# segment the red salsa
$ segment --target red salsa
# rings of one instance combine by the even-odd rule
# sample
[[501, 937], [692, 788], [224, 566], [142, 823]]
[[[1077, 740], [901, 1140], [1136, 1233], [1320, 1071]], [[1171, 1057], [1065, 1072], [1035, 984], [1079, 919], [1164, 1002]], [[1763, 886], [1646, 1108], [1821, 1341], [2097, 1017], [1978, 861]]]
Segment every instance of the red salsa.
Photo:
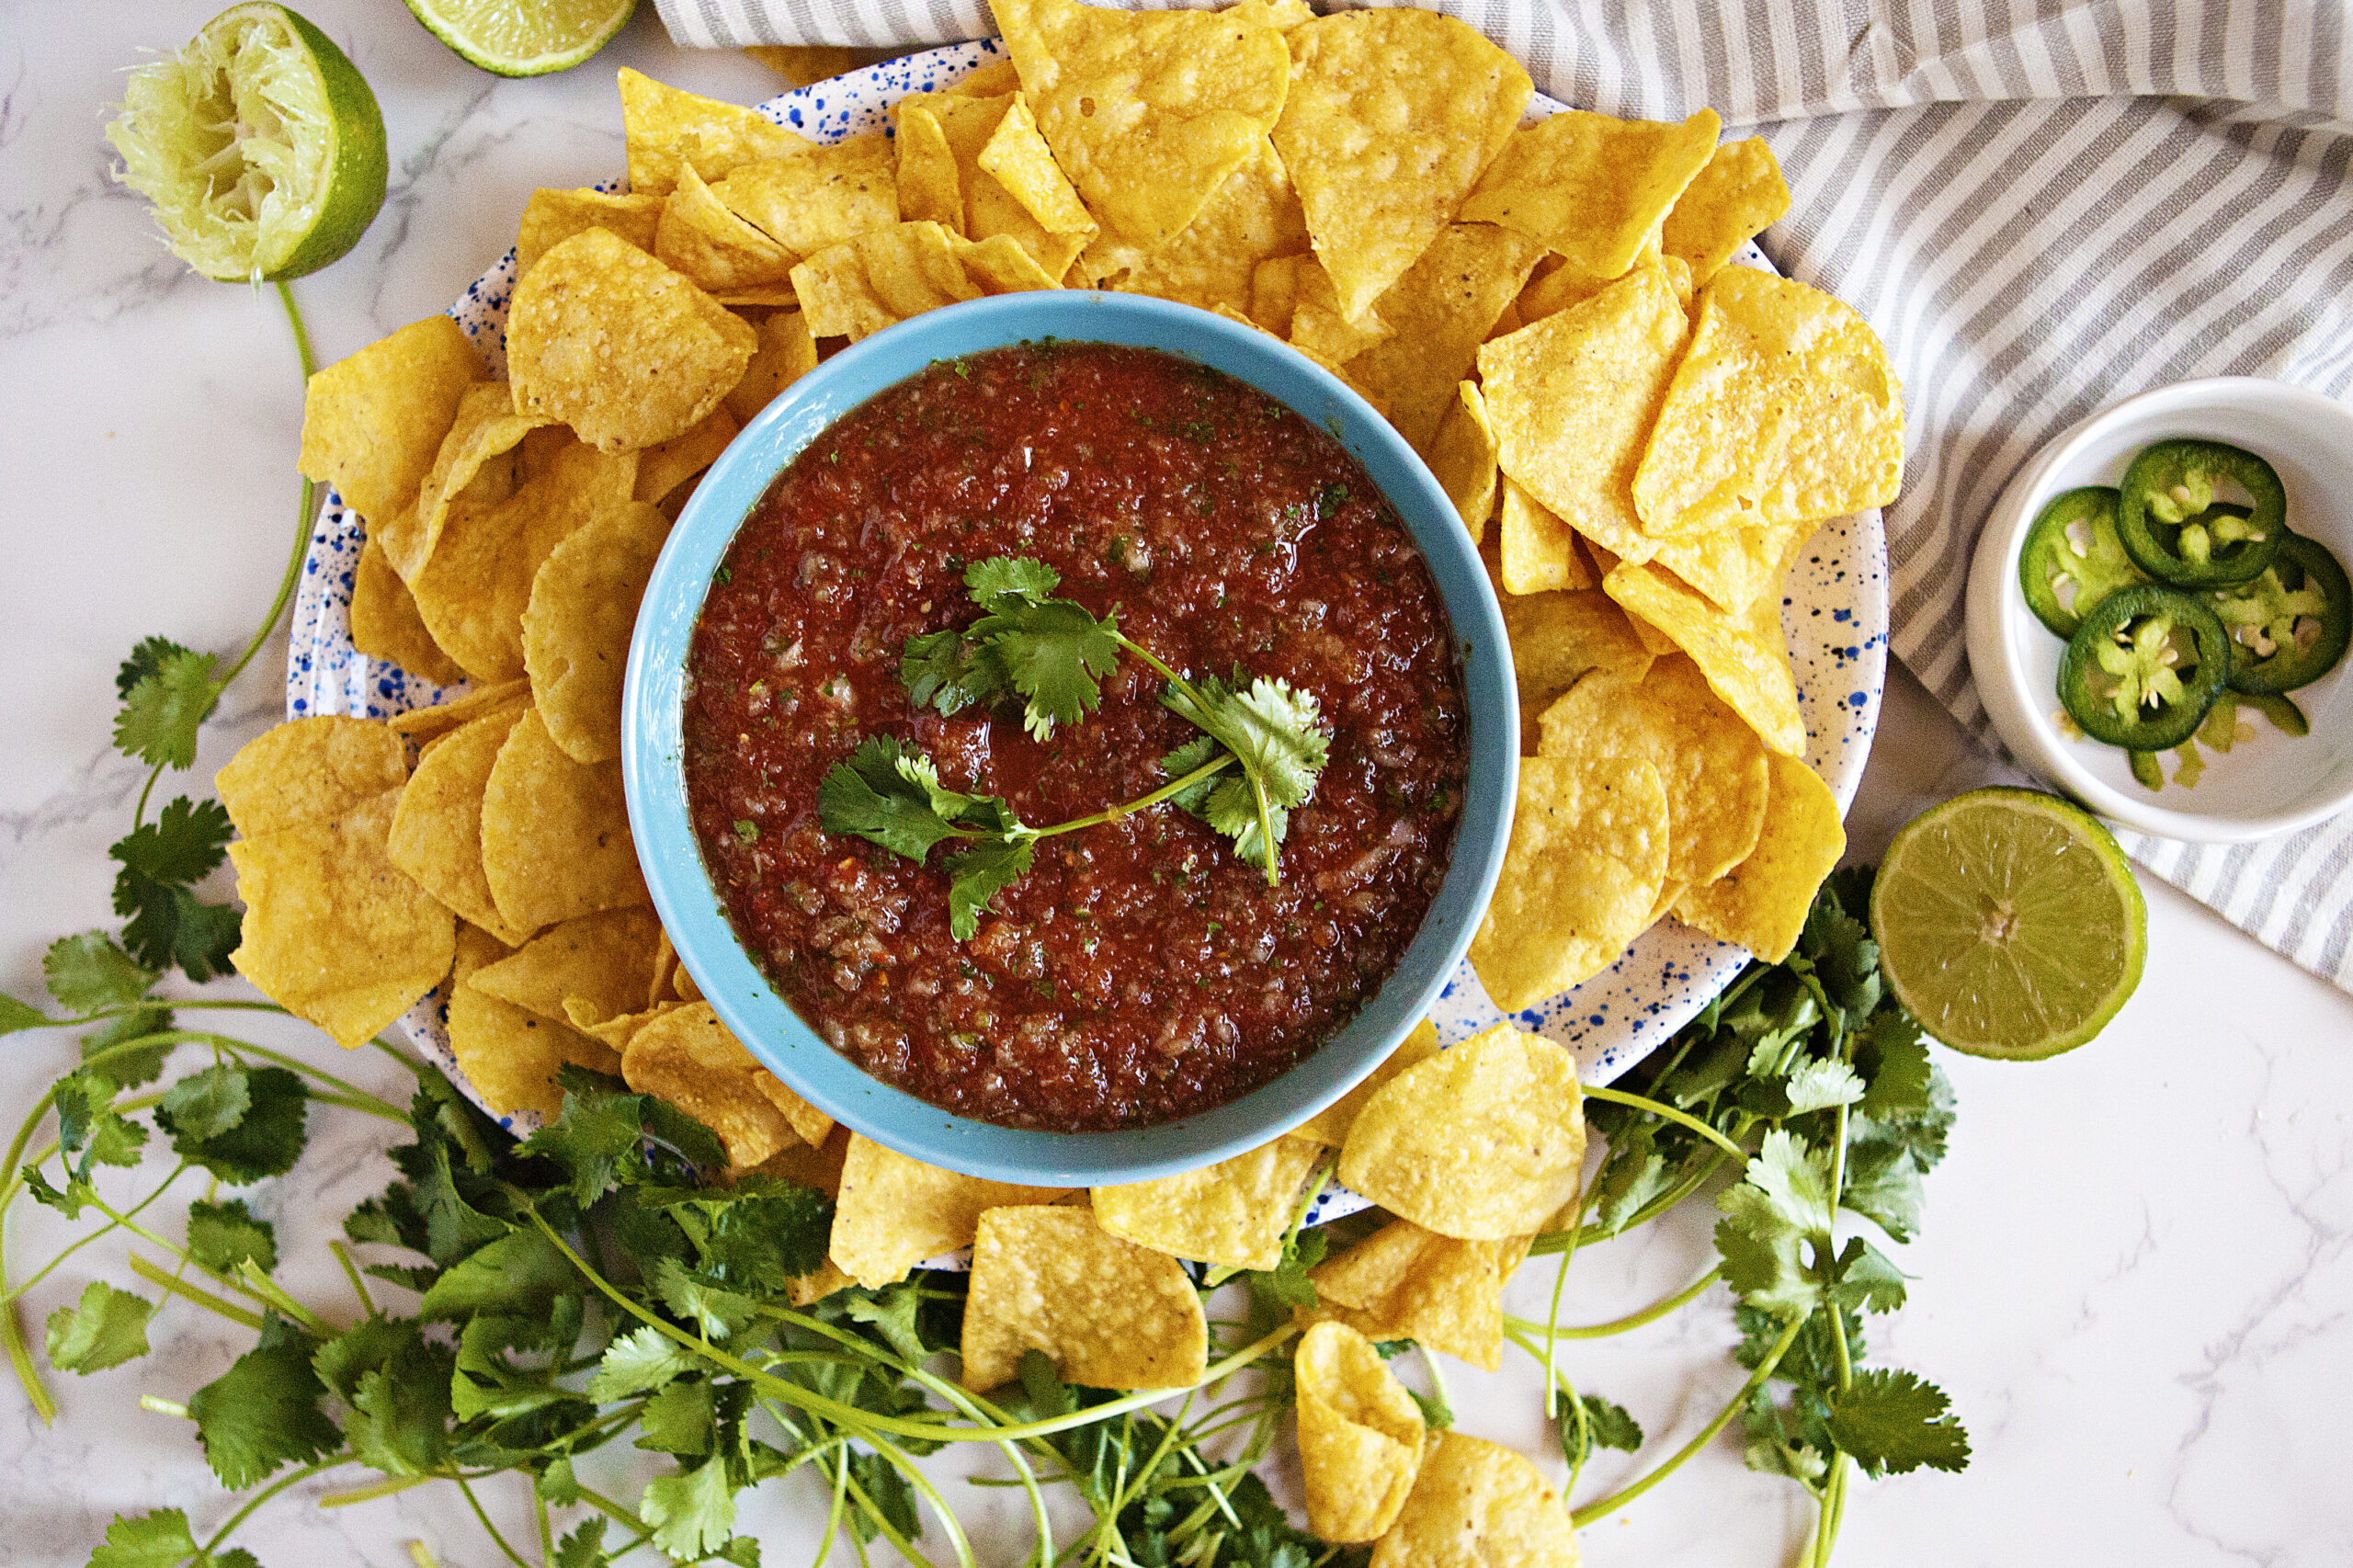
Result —
[[[1334, 437], [1234, 378], [1153, 350], [1049, 341], [936, 363], [838, 420], [778, 477], [717, 569], [689, 653], [684, 767], [695, 831], [740, 939], [797, 1013], [869, 1073], [946, 1109], [998, 1124], [1082, 1131], [1148, 1126], [1213, 1108], [1271, 1080], [1324, 1043], [1371, 997], [1414, 938], [1449, 864], [1467, 769], [1467, 706], [1451, 628], [1427, 568], [1391, 507]], [[969, 562], [1033, 557], [1062, 574], [1060, 589], [1183, 675], [1281, 678], [1319, 699], [1330, 761], [1279, 845], [1278, 887], [1211, 826], [1170, 803], [1037, 843], [1032, 871], [996, 896], [968, 941], [951, 935], [945, 845], [920, 863], [821, 824], [819, 782], [871, 734], [928, 755], [949, 789], [1003, 797], [1026, 824], [1065, 823], [1164, 787], [1163, 756], [1201, 733], [1159, 702], [1163, 678], [1132, 655], [1103, 679], [1100, 708], [1040, 742], [1025, 732], [1018, 705], [941, 715], [915, 706], [899, 670], [906, 640], [978, 619], [961, 575]]]

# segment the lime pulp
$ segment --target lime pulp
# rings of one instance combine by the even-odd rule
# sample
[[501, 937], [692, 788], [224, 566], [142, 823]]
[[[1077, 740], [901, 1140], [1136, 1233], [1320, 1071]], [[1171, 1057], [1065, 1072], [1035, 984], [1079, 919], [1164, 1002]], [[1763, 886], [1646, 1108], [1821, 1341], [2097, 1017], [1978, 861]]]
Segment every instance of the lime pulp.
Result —
[[410, 11], [435, 37], [472, 64], [500, 75], [521, 78], [550, 74], [578, 65], [597, 52], [630, 20], [637, 0], [405, 0]]

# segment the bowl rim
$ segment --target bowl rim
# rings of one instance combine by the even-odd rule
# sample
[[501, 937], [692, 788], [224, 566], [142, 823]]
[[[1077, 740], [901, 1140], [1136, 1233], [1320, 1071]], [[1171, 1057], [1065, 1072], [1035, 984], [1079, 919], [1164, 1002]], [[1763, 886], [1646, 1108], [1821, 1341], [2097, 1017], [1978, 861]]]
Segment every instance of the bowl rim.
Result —
[[2307, 419], [2330, 422], [2353, 443], [2353, 410], [2313, 389], [2260, 377], [2223, 376], [2174, 382], [2128, 396], [2097, 410], [2046, 442], [2002, 490], [1979, 538], [1969, 575], [1964, 619], [1968, 657], [1981, 699], [1997, 733], [2013, 752], [2058, 787], [2104, 817], [2145, 834], [2193, 843], [2242, 844], [2298, 832], [2353, 807], [2353, 770], [2334, 792], [2316, 794], [2299, 805], [2259, 814], [2225, 816], [2136, 801], [2100, 778], [2077, 760], [2027, 681], [2027, 673], [2011, 654], [2011, 637], [2031, 615], [2015, 584], [2025, 539], [2053, 475], [2082, 453], [2109, 438], [2117, 427], [2148, 416], [2193, 414], [2222, 405], [2272, 404]]
[[[1445, 492], [1388, 421], [1335, 375], [1261, 330], [1195, 308], [1148, 297], [1086, 290], [1016, 293], [948, 306], [900, 323], [844, 349], [788, 387], [740, 432], [703, 477], [660, 552], [642, 602], [624, 673], [622, 767], [629, 820], [657, 915], [706, 1000], [755, 1057], [815, 1108], [868, 1137], [926, 1163], [991, 1179], [1061, 1187], [1138, 1181], [1196, 1168], [1256, 1148], [1305, 1121], [1361, 1082], [1429, 1010], [1461, 963], [1499, 879], [1518, 782], [1518, 694], [1500, 607], [1475, 547]], [[1233, 374], [1336, 434], [1391, 503], [1427, 562], [1461, 647], [1471, 733], [1466, 796], [1449, 869], [1416, 935], [1393, 971], [1357, 1015], [1307, 1058], [1266, 1085], [1225, 1105], [1151, 1127], [1109, 1132], [1059, 1132], [1003, 1127], [950, 1113], [878, 1080], [832, 1048], [777, 994], [743, 949], [710, 881], [688, 812], [678, 756], [686, 653], [715, 568], [745, 519], [790, 460], [841, 415], [935, 360], [1041, 338], [1155, 347]]]

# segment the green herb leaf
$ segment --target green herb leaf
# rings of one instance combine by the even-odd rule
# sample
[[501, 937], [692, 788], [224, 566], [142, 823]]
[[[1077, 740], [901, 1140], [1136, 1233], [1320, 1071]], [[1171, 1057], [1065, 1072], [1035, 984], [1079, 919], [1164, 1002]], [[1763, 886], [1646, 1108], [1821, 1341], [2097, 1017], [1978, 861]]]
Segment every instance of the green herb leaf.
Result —
[[222, 1484], [235, 1491], [254, 1486], [288, 1463], [307, 1463], [336, 1449], [341, 1435], [318, 1406], [325, 1387], [311, 1366], [313, 1344], [273, 1312], [267, 1314], [256, 1347], [239, 1358], [224, 1374], [197, 1391], [188, 1403], [209, 1462]]
[[168, 1117], [174, 1135], [195, 1140], [210, 1140], [238, 1126], [252, 1107], [245, 1070], [229, 1065], [214, 1065], [182, 1079], [163, 1096], [158, 1114]]
[[[249, 1069], [208, 1069], [197, 1078], [215, 1074], [241, 1074], [249, 1103], [234, 1122], [211, 1133], [179, 1125], [171, 1091], [155, 1112], [158, 1124], [172, 1139], [176, 1153], [233, 1185], [243, 1185], [290, 1170], [304, 1148], [307, 1097], [301, 1080], [288, 1069], [270, 1066]], [[188, 1104], [207, 1126], [218, 1126], [222, 1100], [214, 1096], [231, 1093], [225, 1087], [194, 1092]]]
[[578, 1292], [585, 1285], [578, 1272], [551, 1241], [536, 1230], [518, 1230], [473, 1252], [443, 1273], [424, 1294], [417, 1312], [426, 1322], [453, 1320], [485, 1312], [516, 1316], [546, 1313], [557, 1297]]
[[1842, 1197], [1843, 1206], [1876, 1221], [1896, 1243], [1909, 1242], [1918, 1232], [1925, 1195], [1920, 1172], [1908, 1148], [1896, 1142], [1877, 1139], [1850, 1142], [1846, 1167], [1846, 1189]]
[[709, 1339], [722, 1339], [750, 1323], [756, 1315], [758, 1303], [750, 1296], [728, 1289], [699, 1277], [672, 1256], [660, 1260], [654, 1283], [656, 1295], [674, 1314], [690, 1321]]
[[1328, 758], [1330, 734], [1322, 725], [1319, 703], [1312, 694], [1296, 691], [1285, 680], [1255, 679], [1239, 691], [1213, 676], [1194, 683], [1192, 692], [1174, 687], [1163, 693], [1163, 704], [1211, 735], [1238, 757], [1247, 774], [1260, 780], [1272, 805], [1293, 809], [1306, 803]]
[[1116, 671], [1120, 656], [1116, 611], [1098, 619], [1083, 607], [1068, 600], [1051, 600], [1041, 604], [1024, 603], [984, 618], [966, 635], [980, 642], [1001, 665], [1013, 689], [1026, 699], [1024, 727], [1040, 741], [1050, 738], [1058, 723], [1075, 723], [1100, 704], [1100, 680]]
[[706, 1380], [671, 1382], [654, 1395], [642, 1409], [639, 1423], [641, 1431], [633, 1445], [639, 1449], [690, 1458], [711, 1452], [716, 1413], [714, 1385]]
[[11, 995], [0, 993], [0, 1035], [11, 1034], [24, 1030], [50, 1027], [59, 1021], [51, 1018], [38, 1009]]
[[1790, 1116], [1857, 1103], [1865, 1094], [1864, 1084], [1844, 1062], [1829, 1059], [1809, 1058], [1800, 1062], [1789, 1075], [1784, 1085]]
[[1007, 697], [1011, 689], [1009, 676], [1002, 663], [985, 648], [972, 643], [962, 631], [949, 630], [910, 637], [903, 650], [900, 674], [916, 708], [929, 707], [948, 717], [972, 704], [991, 705]]
[[682, 1562], [697, 1562], [718, 1550], [731, 1536], [735, 1517], [733, 1492], [723, 1459], [712, 1458], [691, 1471], [654, 1478], [647, 1483], [639, 1504], [639, 1517], [653, 1531], [654, 1543]]
[[611, 1403], [638, 1393], [660, 1389], [677, 1377], [700, 1367], [699, 1358], [649, 1324], [614, 1340], [606, 1350], [587, 1387], [587, 1396], [598, 1403]]
[[[150, 1005], [116, 1017], [103, 1028], [82, 1037], [82, 1055], [85, 1063], [128, 1042], [169, 1030], [175, 1019], [171, 1008]], [[105, 1057], [103, 1072], [124, 1088], [141, 1085], [160, 1077], [171, 1045], [159, 1043], [118, 1052]]]
[[107, 1529], [104, 1544], [94, 1550], [87, 1568], [174, 1568], [197, 1553], [198, 1548], [183, 1510], [166, 1507], [135, 1517], [117, 1515]]
[[999, 613], [1047, 603], [1062, 581], [1058, 572], [1031, 557], [997, 557], [972, 563], [965, 572], [964, 581], [974, 600], [990, 613]]
[[608, 1519], [594, 1516], [559, 1541], [554, 1568], [604, 1568], [609, 1560], [602, 1545]]
[[[915, 1494], [909, 1481], [881, 1453], [851, 1452], [848, 1461], [850, 1479], [865, 1494], [883, 1521], [909, 1540], [919, 1538], [922, 1528]], [[861, 1510], [849, 1516], [860, 1540], [872, 1540], [880, 1532], [872, 1520]]]
[[1829, 1430], [1837, 1442], [1870, 1475], [1903, 1473], [1923, 1467], [1956, 1472], [1966, 1468], [1971, 1454], [1967, 1433], [1949, 1413], [1949, 1400], [1942, 1391], [1906, 1371], [1881, 1369], [1858, 1371], [1850, 1387], [1834, 1397], [1828, 1418]]
[[85, 1374], [116, 1366], [148, 1353], [146, 1326], [153, 1309], [144, 1299], [97, 1280], [86, 1285], [76, 1305], [56, 1309], [46, 1320], [46, 1348], [51, 1364], [59, 1370]]
[[266, 1274], [275, 1269], [278, 1259], [273, 1226], [255, 1217], [242, 1199], [211, 1202], [199, 1199], [190, 1203], [188, 1221], [188, 1246], [199, 1266], [222, 1273], [234, 1274], [248, 1257]]
[[[199, 654], [165, 640], [152, 638], [142, 643], [117, 676], [123, 700], [113, 729], [116, 749], [153, 766], [187, 768], [195, 761], [199, 727], [210, 711], [219, 693], [211, 679], [219, 657], [211, 653]], [[125, 676], [131, 677], [128, 689], [121, 689]]]
[[951, 878], [949, 901], [951, 934], [960, 941], [971, 938], [976, 932], [981, 914], [986, 910], [995, 894], [1021, 880], [1032, 869], [1033, 854], [1029, 841], [977, 840], [970, 849], [950, 858], [945, 867]]
[[835, 764], [820, 783], [820, 817], [826, 831], [863, 837], [909, 859], [922, 861], [941, 840], [979, 832], [1000, 833], [1016, 821], [1001, 801], [944, 790], [928, 758], [906, 752], [893, 736], [868, 736], [847, 761]]
[[43, 968], [47, 987], [52, 997], [71, 1013], [85, 1014], [106, 1007], [132, 1004], [145, 997], [159, 976], [140, 964], [103, 932], [94, 931], [59, 938], [44, 952]]
[[1577, 1401], [1585, 1415], [1581, 1424], [1576, 1406], [1563, 1408], [1558, 1422], [1563, 1452], [1572, 1469], [1583, 1466], [1597, 1449], [1612, 1449], [1629, 1452], [1638, 1451], [1645, 1439], [1641, 1425], [1622, 1407], [1597, 1394], [1581, 1394]]
[[229, 954], [238, 945], [240, 920], [234, 906], [206, 904], [196, 899], [188, 888], [221, 864], [233, 830], [225, 810], [216, 801], [193, 802], [182, 796], [165, 804], [155, 822], [142, 826], [110, 846], [109, 853], [120, 865], [113, 891], [114, 912], [127, 919], [123, 938], [131, 955], [148, 968], [158, 971], [176, 966], [199, 983], [229, 970]]

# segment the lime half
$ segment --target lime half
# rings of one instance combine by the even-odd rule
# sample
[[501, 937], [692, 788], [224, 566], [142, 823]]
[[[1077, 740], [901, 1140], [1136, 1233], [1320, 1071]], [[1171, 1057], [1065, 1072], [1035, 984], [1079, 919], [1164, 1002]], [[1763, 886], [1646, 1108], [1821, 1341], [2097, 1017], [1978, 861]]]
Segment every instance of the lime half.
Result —
[[384, 200], [388, 171], [385, 132], [378, 103], [363, 77], [336, 46], [307, 20], [283, 6], [256, 0], [222, 12], [179, 52], [131, 70], [122, 110], [105, 133], [125, 163], [117, 176], [151, 201], [174, 253], [207, 277], [225, 280], [273, 281], [301, 277], [334, 262], [356, 244]]
[[405, 0], [412, 14], [438, 39], [472, 64], [503, 76], [528, 77], [561, 71], [581, 63], [597, 52], [631, 17], [637, 0]]
[[2130, 997], [2142, 976], [2146, 947], [2146, 905], [2130, 866], [2112, 835], [2090, 814], [2053, 795], [2020, 789], [1985, 789], [1961, 795], [1920, 815], [1898, 832], [1882, 860], [1871, 897], [1870, 921], [1888, 984], [1933, 1037], [1965, 1053], [2011, 1059], [2044, 1058], [2072, 1049], [2095, 1037]]

